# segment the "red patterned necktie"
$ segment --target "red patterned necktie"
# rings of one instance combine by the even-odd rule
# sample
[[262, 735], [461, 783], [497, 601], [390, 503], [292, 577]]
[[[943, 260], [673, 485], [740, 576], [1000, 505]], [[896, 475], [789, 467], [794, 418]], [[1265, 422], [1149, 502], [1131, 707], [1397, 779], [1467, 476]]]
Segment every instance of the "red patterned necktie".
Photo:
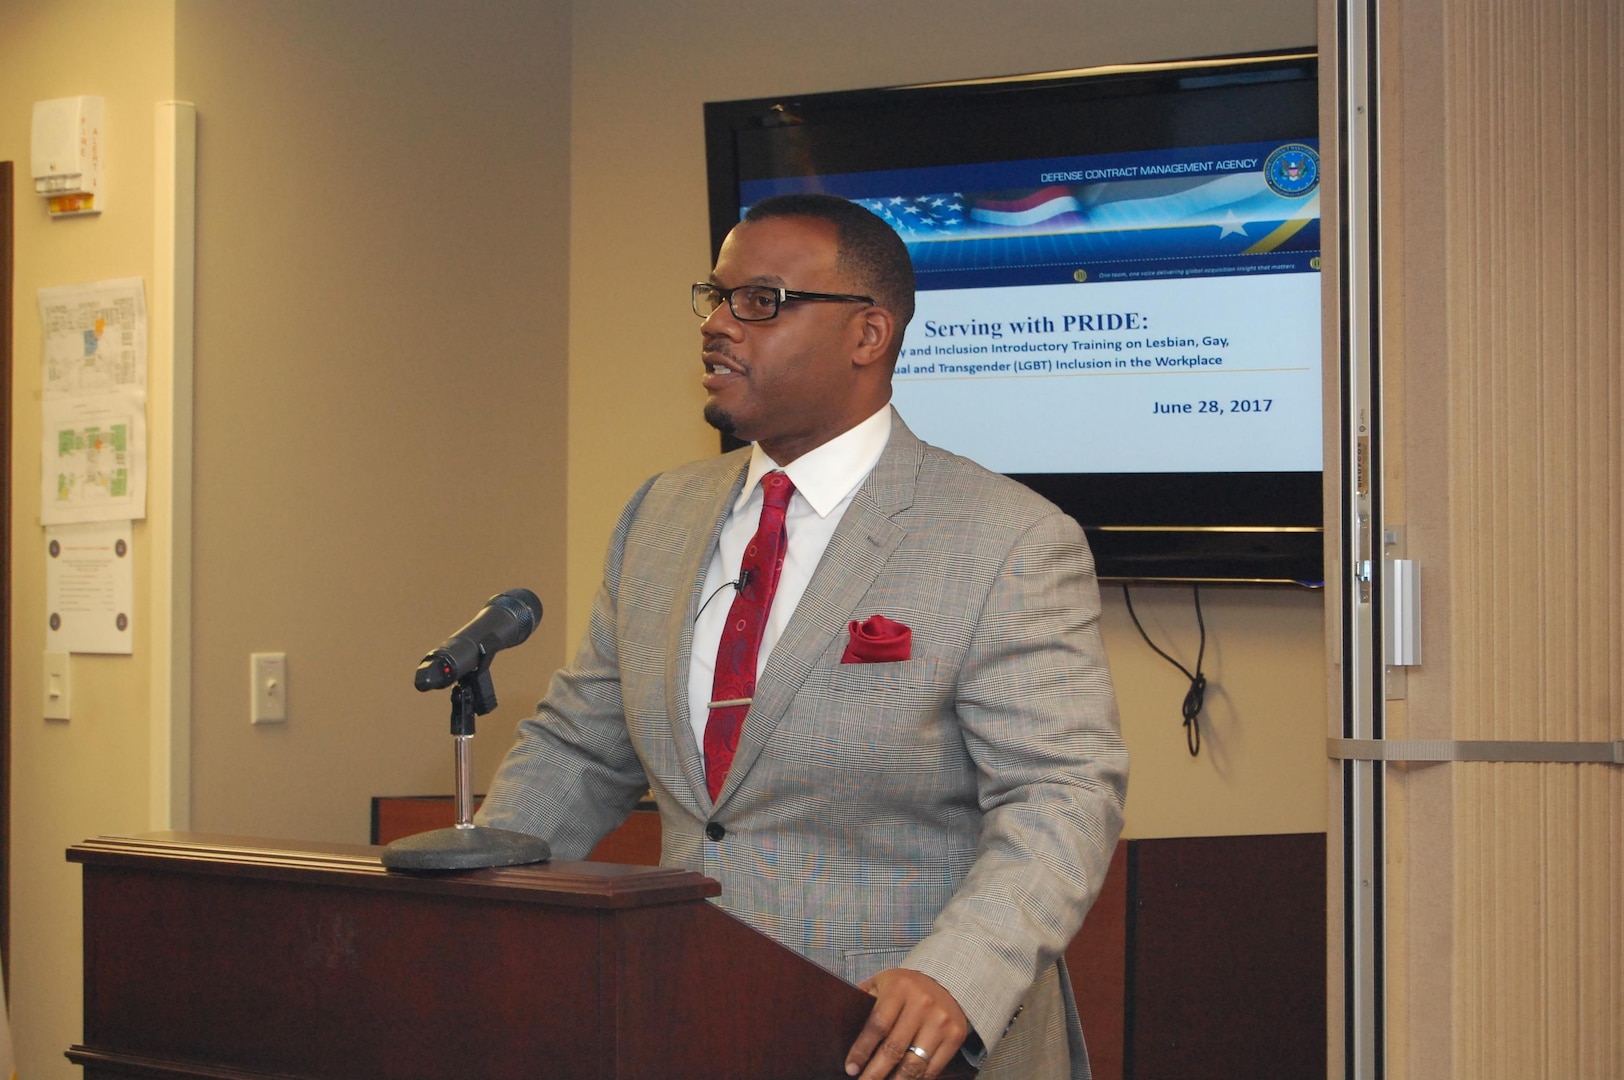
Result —
[[730, 607], [717, 654], [709, 713], [704, 735], [704, 753], [708, 792], [713, 801], [718, 797], [734, 757], [742, 725], [754, 693], [759, 648], [787, 551], [785, 527], [786, 510], [795, 486], [783, 472], [773, 470], [761, 479], [764, 500], [758, 528], [745, 551], [740, 572], [742, 582]]

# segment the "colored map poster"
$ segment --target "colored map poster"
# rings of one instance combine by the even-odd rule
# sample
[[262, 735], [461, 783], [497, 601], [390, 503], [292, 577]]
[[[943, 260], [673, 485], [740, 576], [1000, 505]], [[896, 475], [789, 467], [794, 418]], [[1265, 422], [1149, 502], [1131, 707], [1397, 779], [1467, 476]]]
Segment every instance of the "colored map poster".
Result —
[[38, 292], [43, 335], [41, 503], [42, 525], [54, 525], [144, 518], [146, 475], [145, 405], [147, 369], [147, 324], [142, 281], [133, 278], [43, 289]]

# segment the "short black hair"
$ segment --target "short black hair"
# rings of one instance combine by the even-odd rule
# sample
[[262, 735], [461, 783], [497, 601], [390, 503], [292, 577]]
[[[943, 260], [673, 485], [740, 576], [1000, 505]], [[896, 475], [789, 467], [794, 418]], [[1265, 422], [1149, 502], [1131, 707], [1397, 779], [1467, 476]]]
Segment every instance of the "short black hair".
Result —
[[858, 289], [874, 298], [877, 304], [890, 312], [898, 322], [898, 342], [914, 312], [915, 275], [906, 246], [897, 232], [867, 208], [843, 198], [819, 193], [797, 193], [770, 197], [752, 206], [742, 218], [745, 223], [780, 217], [806, 217], [830, 222], [837, 230], [837, 267], [852, 277]]

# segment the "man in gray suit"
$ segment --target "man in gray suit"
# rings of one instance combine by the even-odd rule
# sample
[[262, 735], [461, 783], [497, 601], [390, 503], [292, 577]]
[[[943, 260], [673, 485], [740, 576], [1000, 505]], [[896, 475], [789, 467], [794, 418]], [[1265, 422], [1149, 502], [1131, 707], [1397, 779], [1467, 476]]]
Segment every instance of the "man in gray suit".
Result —
[[1099, 630], [1098, 584], [1080, 526], [1025, 487], [917, 440], [890, 407], [891, 375], [913, 307], [913, 272], [901, 238], [869, 211], [830, 196], [784, 196], [756, 205], [726, 239], [709, 281], [693, 287], [702, 332], [706, 420], [753, 446], [657, 475], [635, 494], [616, 525], [586, 638], [500, 766], [479, 821], [547, 837], [559, 858], [582, 858], [650, 790], [663, 816], [662, 860], [720, 880], [722, 908], [874, 994], [875, 1008], [848, 1056], [847, 1071], [864, 1079], [934, 1077], [961, 1050], [990, 1077], [1088, 1077], [1077, 1010], [1058, 959], [1099, 891], [1120, 828], [1127, 764]]

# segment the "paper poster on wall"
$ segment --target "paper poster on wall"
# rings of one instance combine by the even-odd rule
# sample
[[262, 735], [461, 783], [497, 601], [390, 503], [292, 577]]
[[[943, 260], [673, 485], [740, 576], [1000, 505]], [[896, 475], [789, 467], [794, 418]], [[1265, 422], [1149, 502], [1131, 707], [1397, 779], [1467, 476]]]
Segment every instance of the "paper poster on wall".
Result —
[[100, 393], [116, 390], [132, 390], [145, 395], [147, 371], [147, 321], [142, 280], [138, 277], [39, 289], [39, 306], [44, 331], [45, 395]]
[[41, 522], [46, 525], [137, 519], [145, 516], [146, 438], [143, 402], [133, 393], [111, 393], [42, 400], [42, 461]]
[[132, 650], [133, 560], [131, 556], [131, 527], [128, 521], [52, 527], [46, 530], [47, 652], [130, 654]]
[[43, 333], [41, 516], [44, 525], [139, 519], [145, 514], [146, 458], [145, 412], [147, 368], [147, 322], [142, 279], [128, 278], [38, 290]]

